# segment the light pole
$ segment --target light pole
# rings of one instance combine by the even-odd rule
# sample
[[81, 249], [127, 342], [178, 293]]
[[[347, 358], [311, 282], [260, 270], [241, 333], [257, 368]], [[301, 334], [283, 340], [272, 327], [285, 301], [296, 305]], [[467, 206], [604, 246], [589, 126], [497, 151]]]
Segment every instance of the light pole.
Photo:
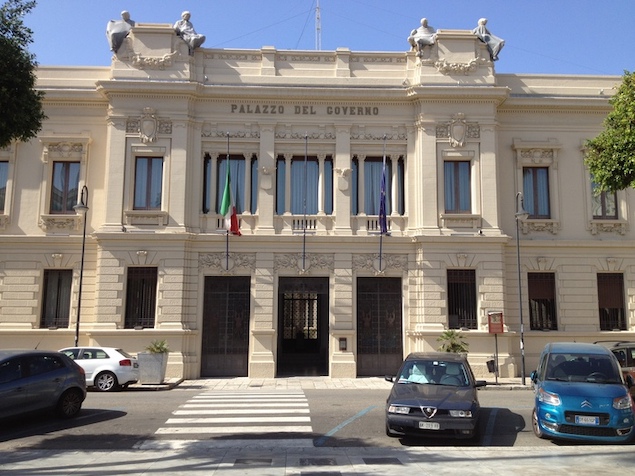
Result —
[[81, 192], [80, 198], [80, 202], [76, 205], [73, 208], [78, 215], [82, 216], [83, 226], [82, 246], [81, 257], [79, 287], [77, 314], [76, 324], [74, 346], [78, 347], [81, 310], [82, 289], [84, 266], [86, 234], [86, 215], [89, 209], [87, 205], [88, 201], [88, 189], [86, 185], [84, 185]]
[[520, 233], [520, 222], [528, 219], [529, 213], [524, 210], [523, 203], [523, 196], [521, 192], [516, 193], [516, 211], [515, 215], [516, 225], [516, 237], [517, 259], [518, 285], [519, 310], [520, 326], [520, 340], [521, 362], [521, 375], [522, 385], [525, 385], [526, 372], [525, 367], [524, 329], [523, 314], [523, 304], [522, 295], [521, 274], [520, 249], [519, 235]]

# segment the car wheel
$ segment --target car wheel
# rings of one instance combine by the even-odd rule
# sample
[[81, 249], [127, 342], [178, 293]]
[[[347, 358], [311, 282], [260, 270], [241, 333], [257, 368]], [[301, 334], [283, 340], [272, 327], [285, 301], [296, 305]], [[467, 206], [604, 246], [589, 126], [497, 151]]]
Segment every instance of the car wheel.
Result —
[[96, 389], [103, 392], [112, 391], [116, 390], [118, 388], [118, 384], [116, 376], [111, 372], [102, 372], [96, 377], [95, 381], [95, 385]]
[[58, 414], [64, 418], [71, 418], [77, 415], [81, 409], [83, 400], [81, 391], [77, 389], [69, 389], [63, 393], [58, 401], [57, 408]]
[[545, 439], [546, 437], [543, 431], [541, 430], [540, 425], [538, 420], [538, 416], [535, 407], [532, 413], [532, 428], [534, 433], [538, 438]]

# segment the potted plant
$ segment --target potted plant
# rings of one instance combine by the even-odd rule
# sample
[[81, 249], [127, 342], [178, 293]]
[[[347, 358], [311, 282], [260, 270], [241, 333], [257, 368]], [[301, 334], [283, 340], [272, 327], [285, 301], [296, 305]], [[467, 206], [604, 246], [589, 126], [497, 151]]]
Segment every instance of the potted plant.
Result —
[[138, 357], [140, 372], [140, 384], [161, 384], [165, 379], [169, 350], [168, 342], [164, 339], [162, 340], [154, 340], [145, 348], [145, 352], [139, 352]]
[[468, 351], [469, 344], [465, 341], [463, 335], [459, 331], [452, 329], [448, 329], [443, 332], [437, 339], [437, 341], [442, 343], [438, 349], [440, 351], [466, 354]]

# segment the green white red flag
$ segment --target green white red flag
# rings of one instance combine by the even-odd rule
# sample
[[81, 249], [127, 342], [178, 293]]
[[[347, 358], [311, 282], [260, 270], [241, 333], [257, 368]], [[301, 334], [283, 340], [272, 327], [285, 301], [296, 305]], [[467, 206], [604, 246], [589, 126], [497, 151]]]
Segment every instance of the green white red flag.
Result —
[[225, 223], [225, 229], [234, 235], [241, 236], [233, 193], [231, 188], [230, 169], [229, 159], [227, 160], [226, 167], [226, 182], [220, 209], [220, 214], [223, 215]]

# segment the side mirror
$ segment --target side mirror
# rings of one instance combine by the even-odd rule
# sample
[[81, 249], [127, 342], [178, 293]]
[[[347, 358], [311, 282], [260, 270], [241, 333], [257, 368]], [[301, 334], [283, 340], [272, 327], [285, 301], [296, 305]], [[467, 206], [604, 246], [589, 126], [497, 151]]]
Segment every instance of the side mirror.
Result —
[[395, 379], [395, 377], [386, 375], [385, 378], [386, 381], [393, 383]]
[[537, 379], [537, 371], [532, 371], [530, 375], [530, 380], [534, 383], [536, 383]]
[[626, 376], [626, 381], [628, 388], [635, 386], [635, 381], [631, 375], [630, 374]]
[[487, 386], [487, 382], [484, 380], [478, 380], [475, 382], [475, 386], [476, 388], [480, 387], [484, 387]]

